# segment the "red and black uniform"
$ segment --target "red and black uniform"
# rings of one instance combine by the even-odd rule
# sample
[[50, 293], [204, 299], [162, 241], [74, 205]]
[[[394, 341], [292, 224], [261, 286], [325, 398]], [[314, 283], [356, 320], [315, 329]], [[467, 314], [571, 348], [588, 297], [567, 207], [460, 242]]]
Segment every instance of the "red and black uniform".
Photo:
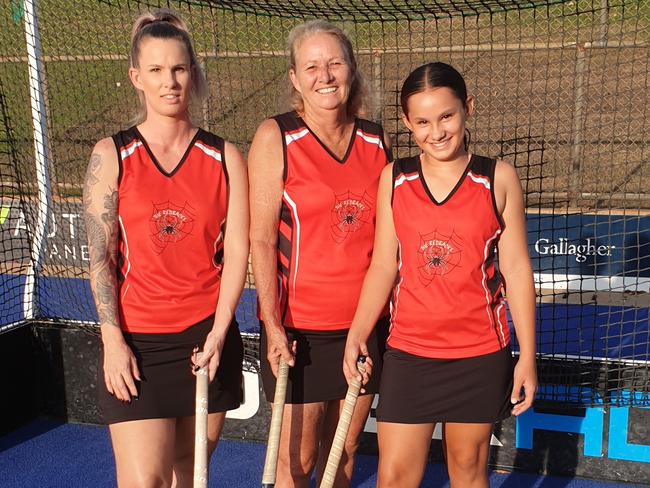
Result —
[[[202, 345], [212, 327], [220, 289], [223, 260], [224, 229], [227, 210], [228, 179], [223, 138], [199, 129], [176, 167], [169, 173], [163, 169], [136, 126], [112, 136], [118, 154], [119, 170], [117, 194], [119, 228], [118, 285], [119, 320], [127, 343], [135, 354], [143, 381], [138, 383], [139, 400], [124, 404], [108, 394], [105, 388], [100, 388], [100, 405], [107, 423], [150, 418], [169, 418], [194, 415], [194, 378], [188, 365], [195, 345]], [[243, 348], [237, 324], [234, 320], [228, 331], [216, 378], [209, 387], [210, 412], [230, 410], [240, 405], [242, 396], [241, 383]]]
[[473, 155], [461, 179], [443, 202], [437, 202], [432, 196], [422, 175], [419, 156], [395, 162], [393, 173], [392, 214], [399, 246], [398, 280], [393, 292], [391, 326], [389, 346], [420, 356], [435, 358], [457, 358], [483, 355], [500, 350], [509, 343], [509, 336], [501, 276], [495, 265], [496, 249], [502, 227], [493, 192], [495, 160]]
[[318, 138], [293, 111], [274, 117], [282, 132], [285, 166], [283, 195], [279, 231], [278, 263], [283, 325], [290, 328], [316, 330], [337, 330], [349, 328], [357, 306], [363, 280], [371, 259], [375, 226], [376, 198], [380, 174], [388, 160], [381, 125], [357, 118], [350, 143], [344, 158], [340, 160], [327, 149]]
[[228, 179], [224, 154], [224, 141], [219, 137], [199, 129], [176, 168], [169, 174], [159, 164], [139, 131], [135, 127], [113, 136], [119, 155], [118, 213], [120, 228], [119, 254], [120, 270], [119, 303], [121, 327], [128, 332], [147, 333], [179, 332], [214, 313], [219, 295], [223, 253], [223, 228], [226, 216]]
[[[383, 421], [414, 423], [445, 421], [470, 422], [493, 422], [508, 415], [512, 376], [503, 282], [495, 261], [498, 241], [503, 228], [494, 193], [495, 160], [472, 155], [459, 181], [443, 201], [436, 201], [429, 189], [423, 175], [420, 155], [395, 161], [393, 169], [392, 212], [398, 244], [398, 275], [391, 302], [391, 325], [381, 389], [378, 418]], [[410, 402], [404, 398], [413, 387], [413, 381], [423, 383], [414, 388], [421, 397]], [[421, 394], [423, 390], [432, 392], [430, 397]]]
[[[365, 275], [370, 263], [374, 240], [377, 189], [381, 173], [390, 158], [385, 145], [383, 130], [379, 124], [356, 118], [347, 151], [342, 159], [337, 158], [318, 138], [294, 111], [273, 117], [281, 131], [284, 156], [284, 184], [278, 233], [278, 276], [281, 319], [289, 334], [297, 334], [296, 341], [304, 336], [301, 331], [338, 334], [345, 339], [355, 313]], [[331, 357], [332, 364], [337, 360]], [[340, 370], [340, 363], [335, 366]]]

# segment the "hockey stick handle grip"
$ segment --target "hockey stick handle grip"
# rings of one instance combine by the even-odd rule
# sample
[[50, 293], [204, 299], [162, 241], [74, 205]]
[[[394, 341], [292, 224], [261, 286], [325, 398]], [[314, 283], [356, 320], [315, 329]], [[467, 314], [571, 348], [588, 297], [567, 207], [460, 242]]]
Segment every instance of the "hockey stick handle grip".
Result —
[[262, 480], [262, 488], [273, 487], [275, 483], [280, 438], [287, 385], [289, 367], [284, 360], [280, 358], [272, 411], [268, 440]]

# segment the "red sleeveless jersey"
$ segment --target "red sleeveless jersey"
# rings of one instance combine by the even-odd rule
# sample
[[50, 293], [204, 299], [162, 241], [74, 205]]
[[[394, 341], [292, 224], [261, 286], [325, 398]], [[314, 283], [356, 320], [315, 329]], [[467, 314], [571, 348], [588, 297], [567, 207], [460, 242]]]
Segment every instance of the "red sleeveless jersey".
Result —
[[509, 331], [506, 317], [502, 278], [495, 264], [496, 249], [502, 227], [495, 200], [493, 184], [496, 160], [474, 155], [456, 186], [443, 202], [437, 202], [430, 192], [424, 179], [419, 156], [397, 160], [393, 169], [392, 213], [399, 246], [398, 281], [394, 288], [391, 304], [391, 329], [388, 342], [390, 346], [418, 356], [434, 358], [461, 358], [487, 354], [500, 350], [509, 343]]
[[128, 332], [147, 333], [173, 333], [182, 331], [214, 313], [219, 295], [223, 253], [223, 228], [226, 216], [227, 200], [227, 175], [224, 154], [224, 141], [220, 137], [199, 129], [176, 168], [170, 173], [163, 171], [138, 129], [134, 127], [113, 136], [120, 166], [118, 190], [119, 244], [119, 314], [122, 328]]
[[383, 129], [377, 124], [357, 118], [348, 149], [342, 160], [338, 160], [322, 143], [294, 111], [274, 117], [281, 129], [284, 154], [284, 188], [278, 234], [278, 267], [279, 291], [283, 325], [290, 328], [327, 331], [349, 328], [357, 306], [363, 280], [370, 263], [374, 238], [377, 189], [380, 175], [389, 158], [383, 139]]

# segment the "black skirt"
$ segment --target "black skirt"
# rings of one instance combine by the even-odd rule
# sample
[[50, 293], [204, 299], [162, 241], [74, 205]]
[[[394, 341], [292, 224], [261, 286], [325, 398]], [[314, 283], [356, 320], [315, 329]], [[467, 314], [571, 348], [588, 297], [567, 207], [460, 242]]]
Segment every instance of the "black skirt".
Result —
[[[301, 404], [344, 399], [348, 386], [342, 369], [344, 352], [348, 329], [324, 332], [319, 332], [291, 329], [285, 329], [289, 343], [297, 340], [296, 361], [294, 367], [290, 368], [287, 385], [286, 404]], [[382, 360], [388, 331], [389, 317], [379, 319], [367, 342], [369, 354], [373, 361], [373, 373], [368, 384], [364, 386], [365, 394], [373, 394], [378, 392], [382, 366]], [[260, 357], [262, 381], [267, 401], [273, 401], [276, 381], [267, 358], [267, 341], [265, 331], [262, 323]]]
[[494, 353], [475, 357], [455, 359], [434, 359], [415, 356], [390, 347], [385, 353], [379, 397], [376, 413], [377, 421], [410, 424], [444, 422], [473, 423], [493, 423], [509, 417], [513, 406], [510, 401], [513, 384], [513, 359], [509, 346]]
[[[166, 334], [124, 333], [125, 339], [136, 357], [142, 382], [136, 382], [139, 396], [128, 403], [118, 400], [107, 391], [103, 374], [103, 346], [101, 350], [98, 372], [98, 391], [100, 412], [106, 424], [135, 420], [158, 418], [171, 418], [193, 416], [195, 411], [196, 376], [192, 373], [190, 363], [194, 346], [202, 347], [206, 337], [213, 325], [214, 316], [211, 316], [182, 332]], [[222, 412], [238, 408], [243, 400], [242, 375], [243, 345], [237, 322], [233, 320], [228, 330], [215, 379], [210, 383], [208, 393], [209, 400], [208, 409], [209, 413]]]

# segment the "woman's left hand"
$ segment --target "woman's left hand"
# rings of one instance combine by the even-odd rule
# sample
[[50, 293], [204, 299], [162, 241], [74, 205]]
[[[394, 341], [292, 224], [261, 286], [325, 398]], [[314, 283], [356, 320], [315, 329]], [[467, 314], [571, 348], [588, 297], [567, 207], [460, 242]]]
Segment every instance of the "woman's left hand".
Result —
[[[513, 389], [511, 395], [511, 402], [515, 404], [512, 410], [512, 414], [517, 416], [523, 413], [532, 406], [537, 388], [537, 376], [535, 358], [527, 359], [523, 359], [520, 357], [514, 369], [513, 382]], [[524, 392], [522, 396], [522, 388]]]
[[209, 382], [213, 381], [220, 363], [220, 359], [227, 331], [216, 331], [213, 329], [207, 336], [202, 349], [201, 359], [198, 361], [196, 355], [199, 351], [198, 347], [194, 349], [193, 354], [191, 359], [192, 363], [193, 372], [195, 372], [207, 365], [208, 367]]

